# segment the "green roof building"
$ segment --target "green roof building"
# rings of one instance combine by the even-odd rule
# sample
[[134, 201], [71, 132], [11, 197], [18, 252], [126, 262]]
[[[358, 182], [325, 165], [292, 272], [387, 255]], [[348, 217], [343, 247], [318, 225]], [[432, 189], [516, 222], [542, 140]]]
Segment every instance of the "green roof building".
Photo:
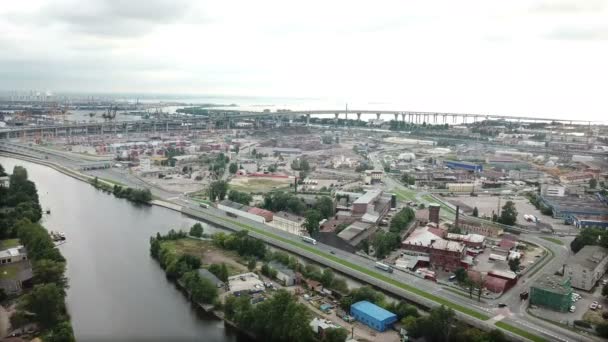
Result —
[[533, 284], [530, 289], [530, 304], [540, 306], [562, 312], [567, 312], [572, 304], [572, 289], [569, 277], [563, 277], [550, 274], [543, 274]]

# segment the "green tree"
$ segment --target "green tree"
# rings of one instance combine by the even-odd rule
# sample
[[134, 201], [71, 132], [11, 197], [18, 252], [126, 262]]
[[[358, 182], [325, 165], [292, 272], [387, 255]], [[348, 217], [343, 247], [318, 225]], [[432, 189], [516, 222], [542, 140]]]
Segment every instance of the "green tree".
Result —
[[389, 253], [400, 245], [400, 235], [396, 233], [392, 232], [387, 232], [379, 231], [375, 236], [372, 244], [375, 251], [375, 255], [377, 259], [384, 259]]
[[602, 296], [603, 296], [607, 297], [608, 295], [608, 284], [604, 285], [603, 284], [602, 291]]
[[231, 174], [235, 174], [238, 170], [238, 166], [237, 164], [233, 162], [234, 163], [230, 163], [229, 167], [229, 171]]
[[203, 233], [204, 230], [202, 225], [199, 223], [195, 223], [190, 229], [189, 235], [193, 236], [194, 237], [198, 237], [198, 238], [202, 237]]
[[71, 342], [76, 341], [74, 336], [72, 327], [69, 321], [63, 321], [54, 326], [52, 330], [44, 336], [44, 342]]
[[19, 308], [30, 312], [35, 315], [35, 319], [43, 328], [48, 328], [53, 326], [65, 317], [64, 290], [55, 283], [49, 283], [47, 284], [43, 284], [35, 285], [32, 291], [22, 296], [19, 304]]
[[498, 222], [506, 225], [513, 225], [516, 223], [517, 219], [517, 214], [518, 214], [513, 201], [507, 201], [503, 207], [500, 216], [498, 220]]
[[220, 274], [219, 279], [223, 281], [223, 282], [227, 282], [228, 281], [229, 273], [227, 266], [225, 263], [222, 263], [220, 269]]
[[213, 201], [220, 200], [220, 201], [225, 199], [228, 189], [228, 183], [220, 180], [221, 181], [215, 181], [210, 184], [209, 189], [209, 198]]
[[319, 230], [319, 223], [321, 220], [321, 216], [317, 210], [311, 209], [313, 210], [308, 210], [305, 215], [305, 220], [303, 225], [304, 227], [308, 232], [311, 236], [316, 236]]
[[479, 216], [479, 212], [477, 207], [474, 207], [473, 211], [472, 212], [472, 216], [477, 217]]
[[334, 212], [334, 206], [333, 202], [331, 198], [327, 196], [323, 196], [318, 199], [316, 205], [315, 203], [315, 208], [320, 214], [322, 218], [327, 219], [333, 216]]
[[249, 194], [248, 193], [235, 190], [231, 190], [228, 194], [228, 200], [246, 205], [248, 205], [253, 199], [253, 197]]
[[328, 342], [345, 342], [348, 336], [348, 331], [343, 328], [331, 328], [324, 331], [324, 336], [323, 341]]
[[457, 282], [463, 284], [468, 278], [468, 276], [466, 270], [463, 268], [458, 268], [454, 273], [454, 274], [456, 277]]
[[250, 258], [252, 259], [249, 259], [247, 267], [250, 272], [255, 270], [257, 262], [256, 261], [254, 258]]
[[589, 188], [592, 189], [596, 189], [597, 185], [597, 179], [593, 178], [589, 180]]
[[60, 262], [52, 260], [44, 259], [34, 261], [33, 271], [34, 275], [34, 282], [38, 284], [49, 283], [54, 283], [62, 289], [66, 289], [68, 286], [67, 279], [64, 275], [66, 266], [65, 262]]
[[329, 268], [326, 268], [324, 271], [320, 281], [321, 282], [323, 286], [328, 288], [331, 287], [334, 280], [334, 275], [333, 271]]
[[508, 264], [511, 271], [515, 272], [519, 270], [520, 263], [520, 259], [518, 258], [513, 258], [508, 261]]
[[601, 323], [596, 326], [596, 331], [600, 337], [608, 338], [608, 323]]

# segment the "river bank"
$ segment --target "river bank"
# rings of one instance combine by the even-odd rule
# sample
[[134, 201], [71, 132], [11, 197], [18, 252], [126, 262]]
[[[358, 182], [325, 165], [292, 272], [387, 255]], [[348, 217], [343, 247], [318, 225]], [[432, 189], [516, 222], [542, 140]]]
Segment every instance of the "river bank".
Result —
[[[52, 209], [52, 214], [43, 216], [42, 222], [50, 230], [58, 230], [66, 233], [69, 242], [59, 247], [68, 261], [66, 274], [69, 279], [70, 287], [67, 291], [67, 304], [77, 340], [180, 340], [191, 341], [203, 339], [212, 342], [232, 342], [247, 341], [238, 332], [214, 318], [191, 306], [174, 284], [167, 281], [156, 263], [148, 256], [149, 236], [158, 232], [165, 232], [170, 228], [185, 229], [197, 221], [173, 211], [156, 206], [141, 206], [108, 195], [83, 182], [75, 176], [68, 177], [52, 168], [17, 159], [0, 157], [0, 161], [9, 171], [16, 165], [24, 165], [28, 170], [30, 178], [38, 184], [38, 191], [42, 207]], [[205, 232], [218, 231], [212, 225], [205, 225]]]

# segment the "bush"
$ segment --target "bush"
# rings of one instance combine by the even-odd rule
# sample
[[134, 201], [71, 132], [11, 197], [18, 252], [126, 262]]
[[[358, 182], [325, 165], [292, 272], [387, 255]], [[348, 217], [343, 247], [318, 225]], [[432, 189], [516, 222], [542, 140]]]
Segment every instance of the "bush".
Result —
[[592, 328], [591, 324], [585, 321], [581, 320], [574, 320], [573, 324], [581, 327], [588, 328]]

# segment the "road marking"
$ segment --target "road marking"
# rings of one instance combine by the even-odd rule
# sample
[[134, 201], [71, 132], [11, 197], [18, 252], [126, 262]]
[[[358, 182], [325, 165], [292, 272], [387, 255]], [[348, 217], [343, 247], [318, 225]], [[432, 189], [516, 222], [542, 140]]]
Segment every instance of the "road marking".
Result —
[[529, 328], [537, 331], [552, 337], [559, 340], [566, 342], [570, 341], [559, 336], [555, 335], [551, 332], [538, 328], [525, 322], [519, 320], [515, 320], [516, 322]]

